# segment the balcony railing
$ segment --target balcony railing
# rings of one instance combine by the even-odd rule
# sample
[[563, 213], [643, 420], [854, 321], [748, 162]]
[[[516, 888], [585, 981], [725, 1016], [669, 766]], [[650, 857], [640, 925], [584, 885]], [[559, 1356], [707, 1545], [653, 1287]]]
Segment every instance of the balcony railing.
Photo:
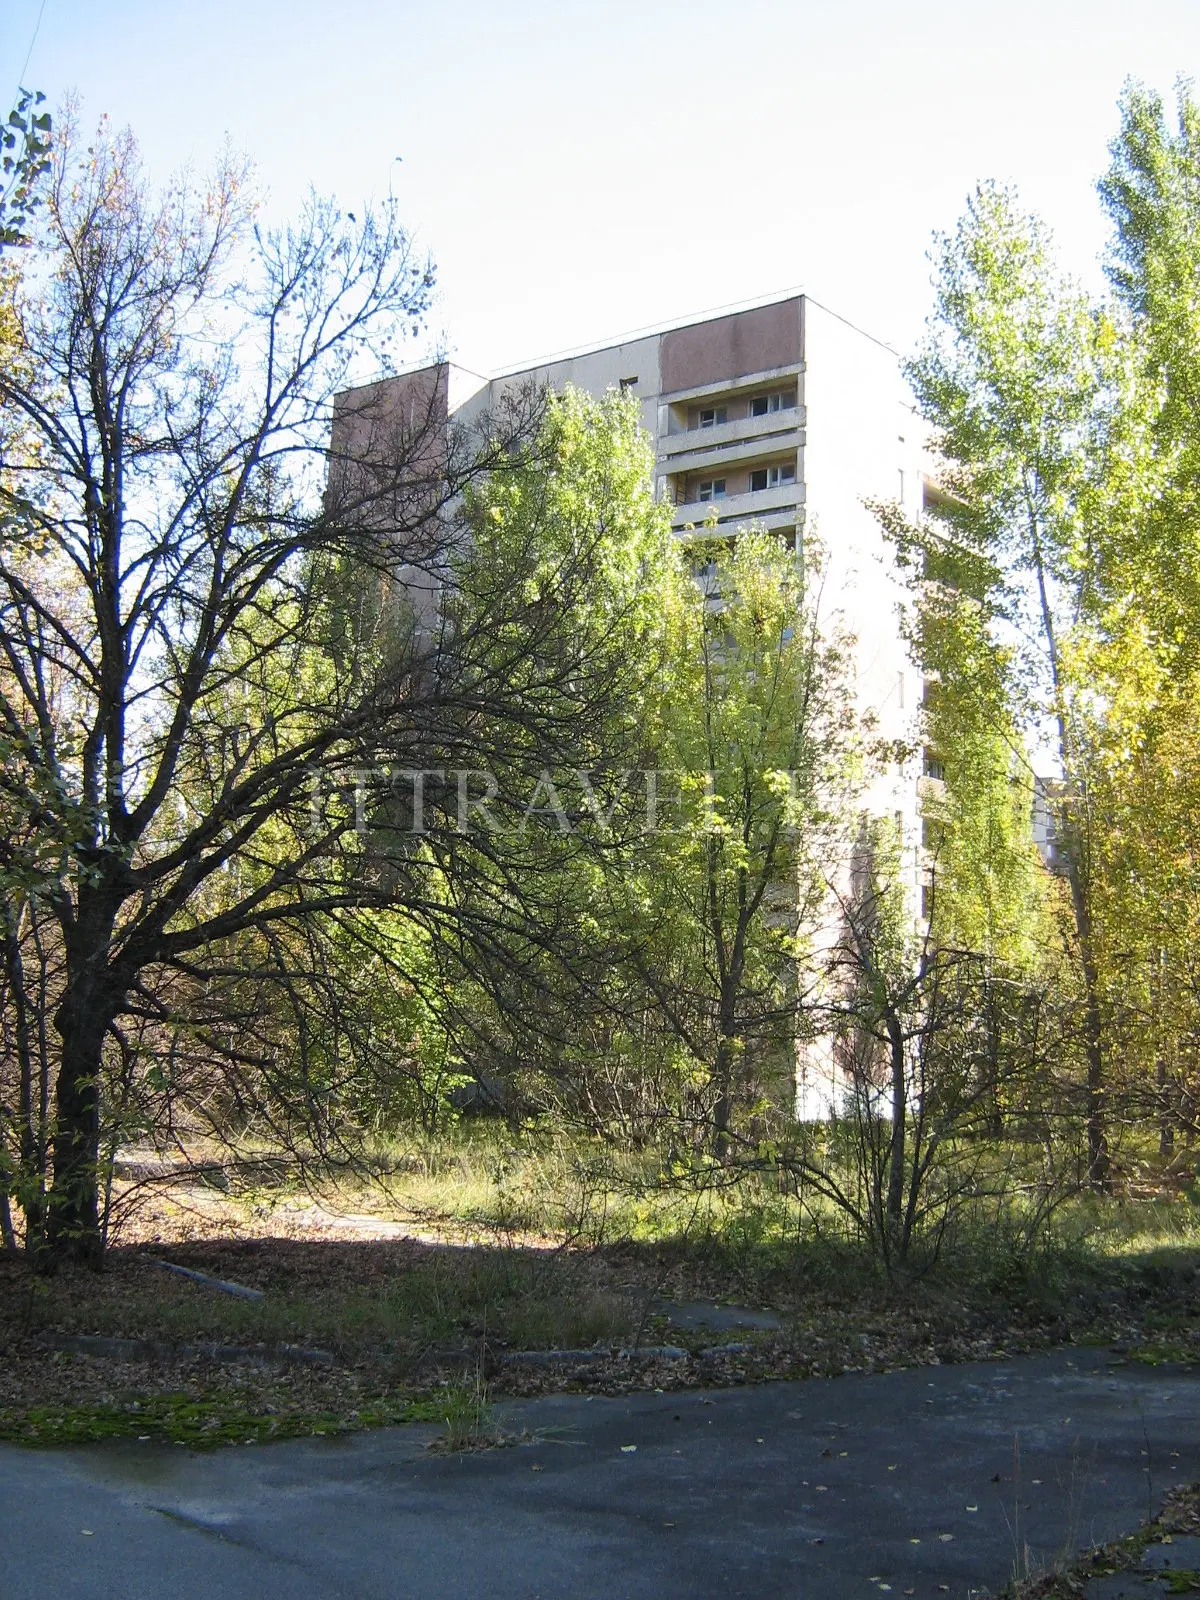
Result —
[[792, 482], [763, 490], [719, 497], [708, 501], [693, 501], [675, 505], [672, 510], [672, 523], [677, 529], [690, 523], [698, 526], [714, 516], [722, 523], [737, 520], [768, 519], [776, 523], [780, 519], [772, 513], [793, 511], [805, 501], [803, 482]]
[[793, 433], [804, 424], [804, 407], [794, 406], [759, 417], [745, 417], [709, 427], [696, 427], [683, 431], [660, 435], [657, 444], [660, 460], [695, 452], [705, 453], [740, 443]]

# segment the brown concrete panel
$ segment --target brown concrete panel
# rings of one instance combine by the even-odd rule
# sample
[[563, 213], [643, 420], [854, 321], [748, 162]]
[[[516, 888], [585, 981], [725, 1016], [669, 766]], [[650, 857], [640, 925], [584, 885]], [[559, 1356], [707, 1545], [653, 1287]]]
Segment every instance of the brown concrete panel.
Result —
[[411, 510], [423, 501], [437, 503], [446, 469], [448, 368], [442, 363], [339, 393], [334, 400], [326, 493], [327, 508], [338, 502], [348, 516], [372, 523], [397, 517], [402, 502]]
[[[444, 539], [438, 514], [447, 494], [447, 366], [439, 364], [340, 393], [335, 398], [324, 501], [330, 529], [376, 530], [382, 538], [381, 554], [395, 570], [406, 563], [419, 569], [435, 562]], [[418, 574], [400, 580], [419, 616], [429, 612], [429, 599], [419, 591], [428, 586]]]
[[664, 394], [729, 381], [757, 372], [798, 363], [800, 356], [800, 297], [794, 298], [674, 330], [663, 334], [661, 357], [661, 381]]
[[448, 416], [448, 369], [443, 362], [346, 391], [335, 397], [331, 450], [334, 459], [358, 465], [366, 461], [394, 460], [403, 452], [425, 454], [436, 452], [443, 439]]

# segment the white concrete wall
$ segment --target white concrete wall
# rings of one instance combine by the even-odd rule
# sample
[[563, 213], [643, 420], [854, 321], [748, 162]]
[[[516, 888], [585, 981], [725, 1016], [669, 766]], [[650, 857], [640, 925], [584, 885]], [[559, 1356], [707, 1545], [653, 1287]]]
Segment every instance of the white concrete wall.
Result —
[[637, 378], [636, 386], [633, 390], [641, 404], [641, 423], [652, 436], [656, 432], [660, 386], [659, 355], [661, 336], [654, 335], [592, 352], [499, 376], [477, 389], [455, 413], [459, 421], [469, 423], [485, 409], [498, 405], [505, 392], [531, 383], [561, 390], [569, 384], [599, 397], [611, 388], [619, 388], [623, 379]]
[[[908, 407], [906, 388], [894, 354], [808, 299], [805, 303], [806, 531], [823, 545], [827, 561], [824, 609], [855, 636], [854, 673], [859, 711], [874, 717], [879, 735], [889, 739], [914, 739], [923, 677], [902, 639], [899, 615], [905, 592], [890, 547], [866, 501], [901, 501], [914, 517], [921, 509], [921, 432]], [[906, 832], [916, 844], [916, 764], [912, 769], [879, 780], [870, 797], [871, 809], [883, 812], [903, 811]]]
[[[913, 414], [897, 357], [892, 352], [807, 298], [804, 304], [804, 400], [807, 424], [805, 537], [820, 541], [827, 560], [823, 606], [828, 626], [840, 626], [853, 636], [853, 686], [859, 714], [871, 718], [879, 737], [917, 744], [923, 675], [903, 640], [899, 618], [906, 591], [879, 523], [866, 501], [900, 501], [915, 518], [922, 505], [923, 431]], [[921, 763], [919, 751], [904, 766], [885, 771], [873, 780], [862, 800], [869, 814], [898, 819], [904, 842], [904, 888], [914, 922], [922, 909], [918, 791]], [[827, 1116], [845, 1092], [828, 1039], [804, 1049], [798, 1066], [796, 1114], [807, 1121]], [[831, 895], [830, 916], [818, 938], [818, 946], [830, 946], [837, 936], [836, 902]], [[839, 890], [849, 888], [850, 861], [841, 864]]]

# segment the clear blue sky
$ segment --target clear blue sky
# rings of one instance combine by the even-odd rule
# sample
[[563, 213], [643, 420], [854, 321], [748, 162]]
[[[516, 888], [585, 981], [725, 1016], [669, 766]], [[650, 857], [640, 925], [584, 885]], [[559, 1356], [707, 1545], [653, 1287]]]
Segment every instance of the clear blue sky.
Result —
[[1186, 0], [720, 0], [203, 0], [44, 0], [26, 0], [0, 0], [0, 81], [12, 92], [33, 40], [25, 81], [55, 99], [74, 88], [89, 120], [103, 111], [134, 128], [155, 171], [207, 161], [225, 133], [255, 159], [272, 215], [284, 216], [310, 182], [353, 205], [393, 184], [408, 223], [439, 263], [439, 296], [433, 326], [464, 364], [484, 372], [707, 309], [799, 286], [898, 346], [912, 345], [927, 309], [929, 236], [952, 223], [976, 178], [1011, 179], [1055, 227], [1064, 259], [1081, 275], [1094, 276], [1104, 231], [1094, 194], [1123, 78], [1132, 74], [1170, 93], [1177, 75], [1200, 75], [1200, 2]]

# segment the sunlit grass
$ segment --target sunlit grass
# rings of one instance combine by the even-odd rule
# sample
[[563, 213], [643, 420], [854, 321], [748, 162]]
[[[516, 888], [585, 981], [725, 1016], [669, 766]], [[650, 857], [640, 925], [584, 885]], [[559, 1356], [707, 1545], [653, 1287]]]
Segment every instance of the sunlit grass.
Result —
[[[851, 1217], [812, 1190], [768, 1169], [740, 1172], [713, 1162], [618, 1147], [535, 1126], [516, 1131], [497, 1121], [456, 1124], [435, 1138], [378, 1139], [359, 1168], [301, 1192], [288, 1181], [233, 1193], [219, 1203], [269, 1233], [272, 1208], [320, 1202], [331, 1211], [370, 1213], [468, 1250], [425, 1261], [388, 1285], [357, 1289], [342, 1284], [332, 1305], [311, 1293], [276, 1293], [262, 1306], [229, 1301], [217, 1314], [192, 1305], [157, 1309], [158, 1325], [177, 1338], [197, 1337], [216, 1321], [239, 1341], [270, 1343], [304, 1339], [341, 1352], [419, 1341], [432, 1345], [488, 1336], [517, 1349], [588, 1345], [626, 1338], [642, 1301], [670, 1279], [702, 1284], [705, 1294], [778, 1305], [799, 1315], [814, 1296], [833, 1304], [900, 1292], [907, 1281], [916, 1294], [959, 1296], [988, 1315], [1027, 1303], [1051, 1315], [1056, 1302], [1124, 1291], [1130, 1271], [1190, 1271], [1191, 1254], [1200, 1251], [1200, 1210], [1194, 1189], [1156, 1182], [1148, 1160], [1137, 1168], [1148, 1180], [1111, 1196], [1063, 1192], [1048, 1205], [1038, 1147], [1015, 1142], [962, 1149], [979, 1179], [978, 1195], [963, 1200], [931, 1246], [921, 1238], [911, 1272], [887, 1275]], [[570, 1265], [601, 1251], [611, 1264], [626, 1250], [637, 1287], [613, 1293], [614, 1271], [592, 1283]], [[137, 1307], [104, 1313], [128, 1326]]]
[[[848, 1217], [816, 1193], [784, 1193], [768, 1174], [754, 1173], [731, 1182], [719, 1169], [668, 1163], [656, 1152], [631, 1153], [561, 1136], [548, 1138], [485, 1124], [458, 1128], [436, 1144], [393, 1145], [376, 1153], [391, 1173], [382, 1184], [365, 1184], [358, 1192], [372, 1205], [383, 1197], [401, 1212], [511, 1234], [522, 1232], [598, 1244], [626, 1240], [636, 1243], [719, 1241], [734, 1249], [801, 1247], [816, 1240], [852, 1244], [856, 1230]], [[1023, 1181], [983, 1183], [986, 1196], [966, 1205], [946, 1244], [977, 1250], [981, 1233], [1031, 1246], [1089, 1252], [1108, 1259], [1142, 1254], [1163, 1248], [1200, 1248], [1200, 1192], [1193, 1190], [1145, 1198], [1069, 1193], [1048, 1209], [1038, 1188], [1036, 1155], [1029, 1157], [1027, 1174], [1011, 1147], [997, 1147], [994, 1166]]]

